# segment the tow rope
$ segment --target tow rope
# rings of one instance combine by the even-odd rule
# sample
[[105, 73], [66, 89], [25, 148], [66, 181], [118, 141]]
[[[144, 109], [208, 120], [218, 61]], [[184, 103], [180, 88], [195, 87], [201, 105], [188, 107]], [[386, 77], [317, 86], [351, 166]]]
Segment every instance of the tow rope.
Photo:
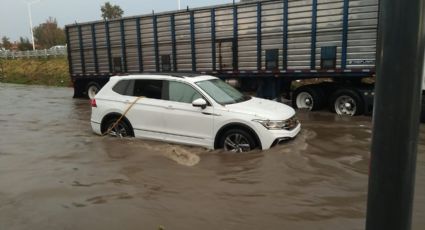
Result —
[[137, 97], [127, 108], [123, 114], [121, 116], [107, 131], [102, 134], [102, 136], [108, 135], [115, 127], [116, 129], [116, 127], [126, 115], [135, 104], [142, 98], [144, 97]]

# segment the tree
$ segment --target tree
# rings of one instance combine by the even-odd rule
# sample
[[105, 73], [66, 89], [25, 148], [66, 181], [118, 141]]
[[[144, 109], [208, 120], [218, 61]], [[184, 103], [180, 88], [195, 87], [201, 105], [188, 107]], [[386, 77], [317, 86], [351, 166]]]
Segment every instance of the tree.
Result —
[[121, 8], [121, 7], [117, 5], [113, 5], [109, 2], [106, 2], [102, 7], [101, 5], [102, 18], [105, 20], [107, 20], [121, 18], [124, 12]]
[[39, 48], [46, 49], [56, 45], [64, 45], [66, 42], [65, 33], [63, 29], [58, 27], [58, 26], [57, 22], [55, 18], [49, 17], [45, 22], [34, 28], [34, 37], [37, 44]]
[[32, 44], [28, 38], [20, 37], [19, 42], [17, 48], [21, 51], [32, 50]]
[[12, 47], [12, 43], [10, 42], [10, 38], [9, 38], [5, 36], [3, 36], [2, 39], [2, 47], [8, 50], [10, 50]]

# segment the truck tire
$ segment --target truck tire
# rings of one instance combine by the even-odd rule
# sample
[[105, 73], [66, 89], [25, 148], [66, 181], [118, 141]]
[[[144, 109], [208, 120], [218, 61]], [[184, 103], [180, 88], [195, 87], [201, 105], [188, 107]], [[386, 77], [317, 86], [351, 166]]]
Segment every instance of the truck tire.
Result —
[[308, 86], [302, 86], [295, 90], [295, 91], [292, 98], [292, 104], [294, 108], [303, 109], [307, 109], [311, 111], [318, 110], [319, 110], [323, 107], [325, 99], [325, 95], [323, 91], [320, 87]]
[[101, 88], [99, 84], [95, 82], [89, 82], [91, 83], [87, 84], [86, 93], [88, 98], [90, 99], [94, 99], [95, 96]]
[[358, 93], [355, 90], [351, 89], [338, 89], [332, 96], [330, 102], [330, 110], [335, 113], [339, 115], [354, 116], [363, 114], [364, 110], [364, 103], [362, 99]]

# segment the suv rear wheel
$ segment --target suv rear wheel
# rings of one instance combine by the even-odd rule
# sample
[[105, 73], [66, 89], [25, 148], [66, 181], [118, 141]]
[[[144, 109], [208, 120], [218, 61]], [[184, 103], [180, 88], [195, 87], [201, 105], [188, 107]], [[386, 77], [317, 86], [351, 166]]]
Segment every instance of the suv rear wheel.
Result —
[[256, 143], [252, 135], [245, 131], [241, 129], [231, 129], [227, 131], [226, 131], [220, 140], [220, 147], [224, 148], [225, 151], [237, 153], [246, 152], [248, 152], [256, 148]]
[[113, 137], [125, 138], [126, 137], [132, 137], [134, 136], [133, 131], [130, 125], [126, 124], [128, 123], [122, 120], [119, 121], [118, 122], [118, 118], [112, 118], [114, 119], [109, 119], [106, 123], [105, 128], [106, 126], [105, 134]]

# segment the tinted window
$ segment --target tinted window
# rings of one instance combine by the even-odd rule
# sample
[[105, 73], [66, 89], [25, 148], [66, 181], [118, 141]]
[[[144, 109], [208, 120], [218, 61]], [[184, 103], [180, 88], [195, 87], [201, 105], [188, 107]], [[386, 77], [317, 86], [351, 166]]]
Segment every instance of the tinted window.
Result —
[[337, 47], [335, 46], [328, 46], [326, 47], [322, 47], [321, 50], [321, 69], [335, 69], [336, 67], [336, 57]]
[[277, 49], [274, 49], [270, 50], [266, 50], [266, 69], [269, 70], [275, 70], [279, 68], [278, 64], [279, 58], [279, 50]]
[[115, 73], [121, 73], [123, 72], [122, 63], [122, 58], [120, 57], [114, 57], [113, 60], [113, 68]]
[[162, 93], [163, 81], [161, 80], [135, 80], [134, 88], [134, 92], [133, 96], [141, 96], [149, 98], [157, 99], [161, 99], [162, 97]]
[[183, 83], [171, 81], [169, 81], [168, 84], [169, 85], [168, 90], [168, 99], [171, 101], [187, 103], [191, 103], [195, 100], [202, 97], [195, 89], [188, 85]]
[[171, 60], [170, 55], [162, 55], [161, 58], [162, 70], [163, 72], [167, 72], [171, 71]]
[[133, 96], [134, 86], [134, 80], [120, 80], [112, 89], [113, 91], [119, 94], [124, 95]]

